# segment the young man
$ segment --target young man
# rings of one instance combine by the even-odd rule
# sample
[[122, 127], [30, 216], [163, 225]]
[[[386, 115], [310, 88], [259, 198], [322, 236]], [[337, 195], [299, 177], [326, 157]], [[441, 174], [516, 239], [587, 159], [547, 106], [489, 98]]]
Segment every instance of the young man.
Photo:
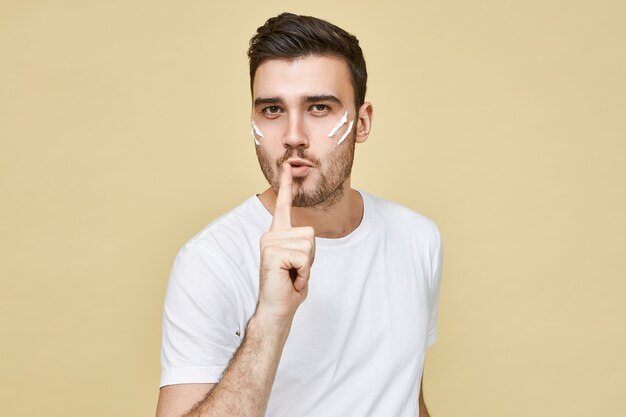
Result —
[[435, 341], [441, 267], [441, 240], [435, 224], [418, 213], [351, 188], [350, 177], [355, 144], [366, 141], [372, 124], [372, 105], [365, 101], [367, 72], [357, 38], [327, 22], [310, 17], [283, 14], [268, 20], [251, 40], [249, 51], [252, 98], [252, 134], [260, 166], [271, 187], [208, 225], [181, 249], [172, 269], [164, 306], [161, 387], [156, 416], [395, 416], [427, 416], [421, 388], [425, 349]]

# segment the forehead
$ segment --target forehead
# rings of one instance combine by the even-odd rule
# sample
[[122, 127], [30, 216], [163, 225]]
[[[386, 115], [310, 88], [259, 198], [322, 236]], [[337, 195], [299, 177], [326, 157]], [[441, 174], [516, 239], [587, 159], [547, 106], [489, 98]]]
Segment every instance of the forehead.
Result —
[[353, 92], [348, 67], [343, 59], [332, 56], [319, 56], [313, 55], [292, 59], [273, 59], [265, 61], [258, 67], [254, 78], [253, 89], [253, 100], [260, 97], [282, 97], [288, 100], [307, 96], [323, 94], [331, 94], [337, 96], [347, 105], [352, 98]]

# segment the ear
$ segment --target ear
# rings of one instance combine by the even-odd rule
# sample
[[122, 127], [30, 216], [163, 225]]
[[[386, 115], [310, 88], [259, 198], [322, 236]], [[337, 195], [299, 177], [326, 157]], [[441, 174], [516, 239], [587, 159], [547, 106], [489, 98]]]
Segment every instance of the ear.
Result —
[[358, 117], [356, 129], [356, 143], [362, 143], [366, 141], [369, 135], [371, 129], [373, 117], [373, 105], [369, 102], [364, 102], [361, 106], [358, 112]]

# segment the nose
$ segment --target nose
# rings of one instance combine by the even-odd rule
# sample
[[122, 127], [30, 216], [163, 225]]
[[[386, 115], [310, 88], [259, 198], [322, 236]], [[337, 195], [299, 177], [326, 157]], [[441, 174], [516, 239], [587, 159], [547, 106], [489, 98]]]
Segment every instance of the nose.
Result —
[[289, 123], [287, 131], [285, 136], [283, 140], [283, 144], [285, 148], [293, 147], [297, 147], [301, 146], [307, 149], [309, 145], [308, 140], [303, 124], [303, 117], [295, 112], [290, 114], [289, 119]]

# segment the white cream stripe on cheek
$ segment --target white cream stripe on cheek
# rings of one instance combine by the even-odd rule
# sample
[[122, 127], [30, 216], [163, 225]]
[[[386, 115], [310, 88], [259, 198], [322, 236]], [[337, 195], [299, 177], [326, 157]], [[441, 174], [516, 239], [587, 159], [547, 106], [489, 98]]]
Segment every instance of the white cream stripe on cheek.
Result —
[[335, 146], [335, 147], [342, 143], [347, 136], [348, 136], [352, 129], [354, 120], [350, 122], [347, 130], [342, 136]]
[[264, 136], [260, 130], [256, 125], [254, 121], [251, 121], [252, 126], [251, 133], [256, 145], [261, 145], [261, 144], [257, 139], [255, 135], [255, 133], [260, 137], [264, 137]]
[[265, 137], [264, 136], [260, 130], [257, 126], [253, 120], [252, 122], [252, 126], [254, 130], [254, 131], [258, 136], [263, 137]]
[[344, 125], [347, 121], [347, 119], [348, 111], [346, 111], [342, 118], [341, 118], [336, 126], [329, 132], [328, 137], [330, 137], [332, 138], [340, 127]]

